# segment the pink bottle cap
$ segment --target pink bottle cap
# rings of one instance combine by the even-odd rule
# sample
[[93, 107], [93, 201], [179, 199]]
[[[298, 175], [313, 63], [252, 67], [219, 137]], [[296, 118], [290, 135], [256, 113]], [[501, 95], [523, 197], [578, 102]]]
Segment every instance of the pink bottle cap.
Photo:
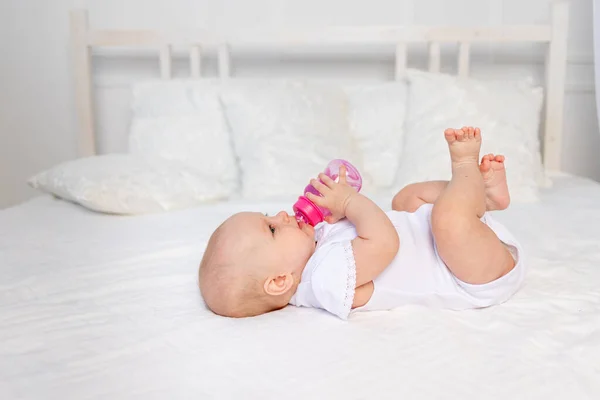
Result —
[[309, 224], [314, 227], [315, 226], [324, 220], [324, 216], [317, 206], [306, 197], [301, 195], [293, 206], [293, 208], [297, 221], [302, 221]]

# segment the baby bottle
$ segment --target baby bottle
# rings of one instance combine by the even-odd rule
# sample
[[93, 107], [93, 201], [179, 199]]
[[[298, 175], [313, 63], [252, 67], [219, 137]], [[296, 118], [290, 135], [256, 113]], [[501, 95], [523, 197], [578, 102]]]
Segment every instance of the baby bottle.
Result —
[[[293, 206], [296, 218], [299, 222], [303, 222], [315, 226], [324, 220], [325, 216], [326, 217], [332, 214], [328, 209], [318, 206], [303, 195], [299, 197], [297, 201]], [[339, 159], [330, 161], [323, 173], [338, 183], [340, 166], [346, 166], [346, 179], [347, 183], [358, 191], [360, 191], [362, 186], [362, 179], [360, 174], [356, 168], [347, 161]], [[320, 197], [320, 193], [310, 184], [305, 188], [304, 193], [311, 193]]]

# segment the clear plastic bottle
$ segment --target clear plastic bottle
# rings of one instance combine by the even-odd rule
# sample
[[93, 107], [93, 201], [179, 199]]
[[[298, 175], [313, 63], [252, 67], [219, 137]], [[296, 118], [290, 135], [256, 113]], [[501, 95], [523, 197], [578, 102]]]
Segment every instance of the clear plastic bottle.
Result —
[[[323, 221], [325, 217], [332, 215], [328, 209], [317, 206], [304, 195], [299, 197], [293, 208], [297, 220], [314, 226]], [[333, 180], [337, 182], [339, 177], [339, 172], [342, 165], [346, 167], [346, 177], [347, 183], [359, 192], [362, 187], [362, 179], [360, 173], [352, 164], [345, 160], [335, 159], [330, 162], [324, 170], [324, 174], [328, 176]], [[320, 193], [310, 184], [305, 188], [304, 193], [311, 193], [320, 196]]]

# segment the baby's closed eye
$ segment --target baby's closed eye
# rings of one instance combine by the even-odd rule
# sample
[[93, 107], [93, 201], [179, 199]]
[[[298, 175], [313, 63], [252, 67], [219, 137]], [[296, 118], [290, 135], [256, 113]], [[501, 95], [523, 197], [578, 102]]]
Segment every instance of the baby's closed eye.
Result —
[[[275, 229], [274, 225], [270, 224], [268, 226], [272, 234], [274, 235], [275, 231]], [[265, 217], [269, 217], [268, 213], [264, 213]]]

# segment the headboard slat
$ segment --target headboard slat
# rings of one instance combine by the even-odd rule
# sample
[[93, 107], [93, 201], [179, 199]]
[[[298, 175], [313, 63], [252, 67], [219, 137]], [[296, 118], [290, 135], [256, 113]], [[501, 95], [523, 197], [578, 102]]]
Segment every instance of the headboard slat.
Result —
[[172, 66], [171, 45], [162, 45], [160, 51], [160, 70], [161, 78], [166, 80], [171, 79], [172, 73]]
[[230, 50], [228, 44], [223, 44], [219, 46], [218, 53], [218, 68], [219, 74], [218, 72], [220, 78], [228, 78], [230, 75], [230, 62], [231, 64], [230, 55]]
[[92, 82], [91, 48], [85, 41], [86, 35], [88, 31], [88, 19], [87, 12], [80, 10], [76, 10], [71, 13], [70, 21], [71, 23], [71, 37], [75, 78], [75, 97], [77, 114], [79, 122], [78, 149], [80, 156], [91, 156], [96, 154], [96, 146]]
[[401, 80], [405, 76], [407, 65], [407, 47], [406, 43], [401, 42], [396, 45], [395, 60], [395, 80]]
[[192, 45], [190, 48], [190, 76], [195, 79], [199, 79], [202, 75], [201, 56], [201, 47], [198, 45]]
[[441, 50], [439, 42], [431, 42], [429, 45], [429, 65], [428, 63], [429, 72], [435, 73], [440, 72], [441, 64]]
[[552, 10], [552, 36], [549, 47], [546, 64], [546, 88], [545, 129], [543, 139], [543, 157], [544, 165], [547, 170], [560, 171], [561, 167], [562, 137], [564, 117], [564, 106], [567, 52], [567, 43], [569, 11], [567, 2], [556, 2]]
[[459, 44], [458, 63], [457, 69], [459, 76], [465, 78], [469, 76], [470, 58], [470, 43], [466, 42], [462, 42]]

